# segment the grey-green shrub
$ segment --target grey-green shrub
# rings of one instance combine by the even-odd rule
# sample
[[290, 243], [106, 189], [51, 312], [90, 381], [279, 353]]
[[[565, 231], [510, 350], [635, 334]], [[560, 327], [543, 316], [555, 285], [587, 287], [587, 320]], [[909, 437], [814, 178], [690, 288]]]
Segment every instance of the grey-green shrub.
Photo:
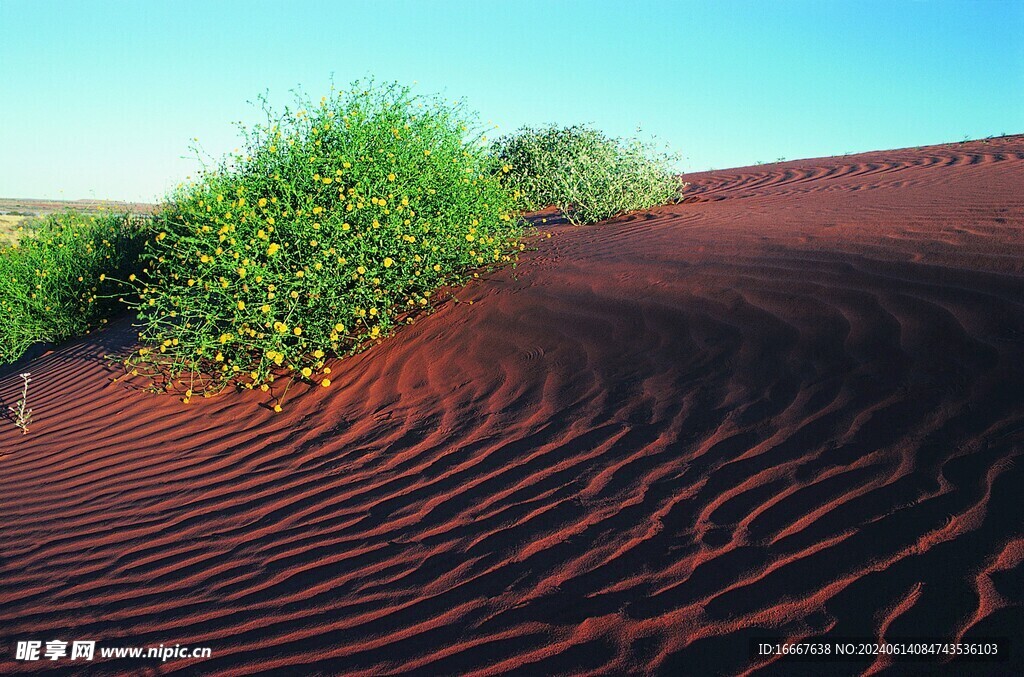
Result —
[[492, 150], [496, 172], [510, 191], [517, 195], [524, 210], [532, 211], [555, 205], [574, 225], [593, 223], [617, 215], [666, 203], [678, 197], [682, 183], [672, 170], [673, 156], [656, 152], [649, 146], [637, 140], [614, 139], [593, 128], [577, 125], [568, 127], [549, 126], [540, 128], [525, 127], [493, 143]]

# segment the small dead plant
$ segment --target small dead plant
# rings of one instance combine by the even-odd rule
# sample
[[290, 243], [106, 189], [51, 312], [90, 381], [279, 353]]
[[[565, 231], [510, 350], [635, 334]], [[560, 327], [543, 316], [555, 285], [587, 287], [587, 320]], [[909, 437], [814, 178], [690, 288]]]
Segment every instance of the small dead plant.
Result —
[[12, 406], [8, 407], [14, 417], [14, 422], [16, 426], [23, 430], [23, 434], [28, 434], [32, 415], [32, 411], [28, 406], [28, 391], [31, 378], [30, 373], [19, 374], [23, 380], [23, 389], [21, 398]]

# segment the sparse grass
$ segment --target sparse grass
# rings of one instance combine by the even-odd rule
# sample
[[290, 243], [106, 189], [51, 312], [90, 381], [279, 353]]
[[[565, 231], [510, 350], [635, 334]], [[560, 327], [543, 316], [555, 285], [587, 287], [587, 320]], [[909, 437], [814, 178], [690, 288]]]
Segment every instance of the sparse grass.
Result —
[[266, 389], [281, 376], [330, 385], [324, 358], [353, 352], [387, 334], [428, 302], [428, 297], [441, 286], [461, 284], [476, 267], [514, 263], [520, 248], [521, 225], [515, 203], [490, 171], [484, 139], [460, 106], [415, 95], [407, 87], [355, 83], [349, 93], [335, 92], [315, 103], [303, 99], [298, 110], [268, 111], [267, 123], [243, 131], [244, 150], [173, 193], [154, 221], [156, 236], [147, 244], [148, 278], [134, 282], [143, 348], [126, 361], [130, 371], [150, 376], [158, 386], [183, 391], [185, 403], [195, 394], [213, 394], [229, 384]]
[[5, 245], [10, 245], [22, 239], [26, 234], [31, 232], [31, 227], [35, 220], [33, 216], [18, 214], [4, 214], [0, 216], [0, 246]]
[[631, 211], [645, 209], [668, 202], [678, 197], [682, 184], [672, 170], [673, 156], [656, 152], [649, 146], [635, 140], [613, 139], [596, 130], [582, 126], [562, 127], [551, 126], [542, 128], [524, 128], [497, 141], [492, 148], [497, 174], [509, 189], [520, 198], [522, 207], [529, 212], [554, 205], [575, 225], [592, 223]]
[[55, 342], [82, 335], [103, 324], [123, 307], [110, 297], [116, 290], [113, 283], [104, 280], [104, 274], [116, 273], [127, 276], [136, 268], [143, 235], [140, 222], [128, 215], [90, 215], [69, 211], [43, 217], [33, 235], [10, 244], [0, 245], [0, 327], [0, 364], [15, 361], [33, 344], [39, 342]]

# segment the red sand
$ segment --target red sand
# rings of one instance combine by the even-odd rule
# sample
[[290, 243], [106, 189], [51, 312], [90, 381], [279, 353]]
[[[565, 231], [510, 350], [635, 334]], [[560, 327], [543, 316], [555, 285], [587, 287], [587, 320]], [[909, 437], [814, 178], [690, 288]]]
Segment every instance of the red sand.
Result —
[[[553, 673], [772, 673], [782, 666], [750, 662], [746, 640], [755, 636], [1009, 637], [1024, 642], [1024, 317], [1024, 136], [693, 174], [685, 203], [584, 228], [555, 225], [518, 267], [472, 285], [441, 310], [359, 357], [336, 363], [332, 388], [306, 390], [275, 416], [251, 393], [190, 404], [114, 384], [102, 355], [130, 344], [126, 324], [3, 372], [0, 396], [12, 403], [22, 370], [31, 370], [35, 424], [26, 438], [4, 420], [0, 433], [0, 671], [38, 671], [40, 663], [12, 663], [11, 639], [94, 639], [108, 646], [211, 646], [211, 660], [108, 662], [108, 669], [248, 673]], [[889, 663], [866, 660], [841, 667], [801, 664], [811, 671], [880, 671]], [[71, 671], [66, 659], [47, 672]]]

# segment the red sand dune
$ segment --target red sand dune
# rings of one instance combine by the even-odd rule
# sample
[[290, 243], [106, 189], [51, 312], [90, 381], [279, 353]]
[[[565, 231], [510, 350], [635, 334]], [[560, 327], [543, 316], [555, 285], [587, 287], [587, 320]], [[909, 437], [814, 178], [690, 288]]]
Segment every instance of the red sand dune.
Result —
[[[684, 203], [583, 228], [553, 225], [518, 266], [471, 285], [437, 312], [366, 353], [334, 364], [334, 386], [303, 390], [276, 416], [252, 392], [185, 405], [111, 381], [116, 372], [101, 358], [132, 343], [126, 323], [4, 371], [0, 396], [12, 403], [22, 370], [31, 370], [35, 423], [29, 436], [0, 421], [0, 670], [34, 672], [41, 664], [11, 662], [14, 639], [94, 639], [108, 646], [204, 645], [214, 652], [207, 661], [94, 661], [111, 671], [297, 674], [780, 673], [781, 664], [750, 661], [747, 642], [753, 636], [1010, 637], [1018, 654], [984, 671], [1019, 670], [1024, 625], [1024, 142], [1020, 136], [694, 174]], [[880, 658], [831, 666], [804, 663], [786, 669], [840, 674], [905, 672]], [[47, 667], [54, 675], [74, 671], [65, 659]]]

